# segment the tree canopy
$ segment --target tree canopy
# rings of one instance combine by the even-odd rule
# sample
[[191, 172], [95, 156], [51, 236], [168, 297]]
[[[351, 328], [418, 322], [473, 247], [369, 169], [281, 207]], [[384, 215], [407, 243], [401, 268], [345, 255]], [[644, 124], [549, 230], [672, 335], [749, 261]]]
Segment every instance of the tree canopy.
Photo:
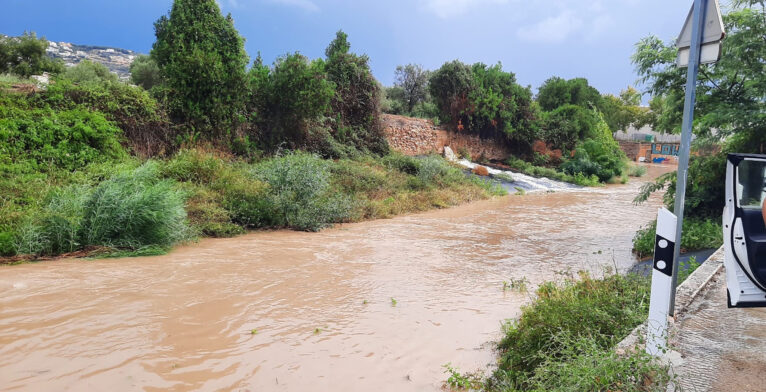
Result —
[[586, 78], [576, 78], [568, 80], [558, 77], [552, 77], [547, 80], [540, 86], [537, 97], [537, 101], [542, 109], [546, 111], [552, 111], [561, 106], [570, 104], [587, 108], [594, 107], [601, 108], [601, 96], [598, 90], [590, 86]]
[[47, 72], [58, 73], [64, 70], [64, 66], [60, 61], [52, 59], [47, 55], [48, 41], [43, 38], [38, 38], [34, 32], [25, 32], [22, 36], [16, 37], [0, 36], [0, 73], [11, 73], [26, 77]]
[[155, 24], [156, 41], [150, 55], [157, 63], [164, 85], [164, 91], [171, 117], [198, 131], [203, 131], [211, 137], [217, 136], [209, 133], [227, 134], [242, 114], [246, 95], [245, 69], [249, 60], [244, 48], [244, 42], [235, 28], [231, 15], [223, 17], [216, 0], [175, 0], [169, 15], [161, 17]]
[[[725, 177], [725, 152], [766, 153], [766, 55], [766, 4], [762, 1], [734, 1], [732, 10], [723, 15], [727, 35], [723, 43], [723, 51], [719, 62], [700, 66], [693, 130], [702, 141], [709, 140], [723, 143], [723, 152], [712, 156], [692, 157], [689, 170], [686, 206], [688, 213], [700, 217], [714, 217], [720, 213], [723, 203], [721, 178]], [[633, 60], [642, 81], [653, 96], [651, 106], [655, 117], [652, 121], [659, 131], [679, 132], [684, 102], [685, 70], [675, 66], [676, 51], [673, 42], [666, 43], [654, 35], [638, 41]], [[665, 202], [672, 205], [675, 188], [675, 176], [671, 174], [644, 188], [636, 201], [646, 200], [650, 192], [666, 188]]]
[[431, 73], [418, 64], [398, 65], [395, 72], [395, 87], [401, 88], [403, 99], [407, 105], [406, 110], [411, 113], [417, 104], [425, 100], [428, 93], [428, 81]]

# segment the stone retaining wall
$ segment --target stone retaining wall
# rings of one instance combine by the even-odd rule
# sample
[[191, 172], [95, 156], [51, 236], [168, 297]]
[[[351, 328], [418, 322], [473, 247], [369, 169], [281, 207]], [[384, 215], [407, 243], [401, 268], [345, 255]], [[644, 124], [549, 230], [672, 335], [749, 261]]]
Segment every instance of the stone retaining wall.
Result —
[[459, 132], [448, 131], [435, 126], [431, 120], [384, 114], [381, 119], [385, 134], [391, 148], [406, 155], [412, 156], [433, 153], [442, 154], [446, 145], [456, 152], [467, 151], [474, 160], [482, 157], [492, 160], [506, 160], [510, 155], [510, 150], [505, 146], [491, 139], [482, 139], [478, 136]]

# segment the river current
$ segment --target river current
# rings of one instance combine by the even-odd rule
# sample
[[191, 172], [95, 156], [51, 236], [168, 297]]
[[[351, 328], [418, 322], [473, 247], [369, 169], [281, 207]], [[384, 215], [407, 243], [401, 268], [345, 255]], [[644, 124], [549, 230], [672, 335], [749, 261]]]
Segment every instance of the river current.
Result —
[[[231, 239], [209, 239], [177, 248], [166, 256], [107, 260], [70, 259], [0, 267], [0, 389], [40, 391], [225, 390], [266, 391], [439, 391], [446, 377], [442, 366], [448, 362], [463, 371], [484, 370], [495, 360], [492, 342], [500, 338], [502, 321], [517, 316], [538, 283], [560, 279], [581, 269], [600, 275], [606, 269], [626, 271], [636, 262], [630, 251], [634, 232], [655, 217], [660, 201], [657, 195], [639, 207], [631, 203], [641, 184], [669, 168], [651, 166], [649, 175], [626, 184], [503, 197], [447, 209], [383, 220], [343, 225], [317, 233], [262, 231]], [[530, 291], [503, 290], [503, 283], [524, 279]]]

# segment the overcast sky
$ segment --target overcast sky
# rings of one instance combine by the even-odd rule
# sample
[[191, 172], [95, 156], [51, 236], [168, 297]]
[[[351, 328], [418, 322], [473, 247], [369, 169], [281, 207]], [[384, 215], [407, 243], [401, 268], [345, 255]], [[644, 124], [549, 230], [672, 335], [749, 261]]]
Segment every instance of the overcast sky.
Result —
[[[602, 92], [616, 93], [635, 82], [636, 78], [630, 59], [635, 43], [644, 36], [654, 34], [666, 40], [676, 38], [693, 1], [687, 0], [391, 0], [382, 1], [342, 0], [218, 0], [225, 14], [231, 12], [237, 28], [246, 41], [246, 48], [252, 59], [259, 50], [268, 63], [283, 53], [298, 51], [312, 58], [323, 56], [325, 48], [339, 28], [348, 33], [353, 52], [369, 54], [374, 75], [386, 85], [393, 83], [394, 70], [397, 64], [418, 63], [430, 69], [437, 68], [446, 61], [457, 59], [467, 62], [502, 63], [505, 70], [514, 72], [520, 84], [533, 86], [534, 91], [548, 77], [555, 75], [567, 78], [585, 77]], [[172, 0], [0, 0], [0, 33], [17, 36], [27, 29], [51, 40], [93, 45], [112, 46], [148, 53], [154, 40], [153, 21], [170, 10]]]

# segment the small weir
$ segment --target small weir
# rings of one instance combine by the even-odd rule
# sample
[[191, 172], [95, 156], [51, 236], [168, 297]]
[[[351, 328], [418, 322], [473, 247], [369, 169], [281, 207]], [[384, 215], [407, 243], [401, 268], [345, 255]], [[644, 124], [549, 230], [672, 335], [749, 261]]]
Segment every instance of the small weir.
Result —
[[[581, 189], [582, 187], [577, 185], [565, 182], [544, 178], [533, 177], [525, 174], [512, 171], [507, 171], [485, 166], [491, 176], [495, 176], [503, 174], [507, 175], [513, 178], [514, 182], [501, 181], [501, 185], [509, 191], [513, 191], [517, 187], [522, 189], [526, 192], [555, 191]], [[465, 168], [472, 169], [482, 165], [463, 159], [462, 159], [456, 162]]]

